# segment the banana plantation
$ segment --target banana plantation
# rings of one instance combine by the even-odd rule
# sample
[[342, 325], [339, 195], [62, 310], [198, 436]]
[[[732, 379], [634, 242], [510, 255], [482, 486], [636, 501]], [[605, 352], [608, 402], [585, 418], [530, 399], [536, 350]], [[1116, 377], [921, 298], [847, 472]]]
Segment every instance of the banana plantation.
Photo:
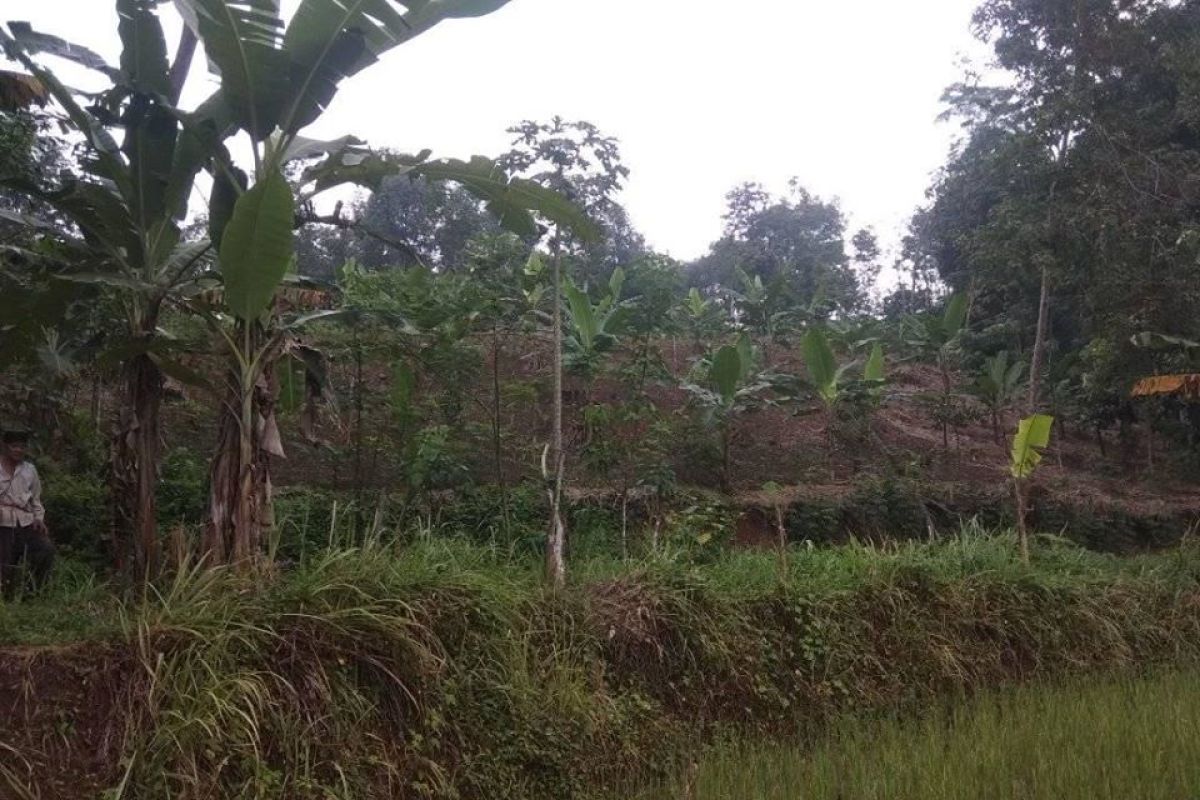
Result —
[[[551, 77], [492, 62], [495, 44], [532, 51], [573, 37], [600, 8], [553, 13], [531, 0], [105, 0], [77, 20], [12, 1], [0, 26], [0, 798], [458, 798], [757, 797], [821, 784], [831, 797], [906, 797], [885, 775], [871, 794], [843, 769], [843, 731], [874, 724], [880, 713], [926, 717], [957, 698], [1029, 682], [1087, 684], [1118, 731], [1123, 693], [1150, 692], [1136, 675], [1182, 681], [1200, 659], [1200, 322], [1200, 1], [990, 0], [962, 4], [963, 28], [987, 58], [944, 89], [937, 111], [956, 133], [899, 226], [889, 225], [785, 172], [730, 184], [715, 218], [684, 221], [709, 243], [690, 258], [658, 244], [695, 187], [676, 182], [677, 201], [633, 207], [651, 145], [635, 128], [562, 116], [520, 118]], [[500, 77], [488, 89], [513, 116], [472, 139], [446, 122], [445, 141], [478, 141], [482, 155], [398, 132], [374, 141], [380, 114], [447, 118], [465, 99], [443, 94], [444, 109], [402, 99], [404, 81], [452, 81], [454, 68]], [[1200, 792], [1189, 748], [1156, 745], [1153, 764], [1133, 744], [1118, 770], [1072, 768], [1082, 796], [1127, 797], [1130, 784]], [[988, 767], [1021, 797], [1046, 798], [1049, 753], [1025, 752]], [[792, 13], [753, 5], [735, 26], [753, 40]], [[860, 154], [804, 152], [799, 162], [866, 170]], [[653, 36], [686, 38], [690, 8], [678, 8], [669, 33], [646, 11]], [[930, 734], [970, 736], [978, 713]], [[748, 85], [816, 80], [745, 72]], [[364, 103], [381, 75], [398, 98]], [[1071, 739], [1073, 722], [1027, 721]], [[879, 125], [876, 148], [906, 147]], [[757, 164], [737, 148], [708, 157]], [[1200, 717], [1181, 715], [1171, 724], [1200, 732]], [[855, 53], [862, 31], [835, 29]], [[708, 142], [680, 124], [674, 137]], [[694, 80], [671, 77], [686, 98]]]

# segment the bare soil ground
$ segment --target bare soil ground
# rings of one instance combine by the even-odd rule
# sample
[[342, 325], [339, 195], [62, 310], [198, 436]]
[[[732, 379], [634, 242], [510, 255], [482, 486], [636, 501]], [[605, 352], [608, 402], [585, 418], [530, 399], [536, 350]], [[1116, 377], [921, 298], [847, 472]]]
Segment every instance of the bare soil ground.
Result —
[[107, 644], [88, 643], [66, 646], [0, 648], [0, 800], [18, 800], [34, 797], [44, 800], [79, 800], [96, 797], [103, 788], [115, 785], [124, 739], [136, 673], [132, 654]]

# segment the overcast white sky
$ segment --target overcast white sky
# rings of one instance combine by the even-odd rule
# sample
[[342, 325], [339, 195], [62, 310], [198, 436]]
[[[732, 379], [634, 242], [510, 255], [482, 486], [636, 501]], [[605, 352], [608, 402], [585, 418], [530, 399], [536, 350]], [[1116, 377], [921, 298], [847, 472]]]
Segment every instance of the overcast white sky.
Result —
[[[720, 233], [724, 193], [741, 181], [754, 180], [780, 191], [792, 175], [821, 196], [839, 198], [855, 226], [873, 225], [886, 245], [893, 246], [955, 135], [954, 124], [937, 123], [942, 89], [962, 76], [964, 56], [982, 64], [987, 54], [969, 35], [968, 21], [976, 0], [823, 0], [512, 0], [504, 9], [485, 18], [447, 22], [345, 83], [331, 110], [309, 133], [320, 137], [354, 133], [373, 143], [414, 151], [430, 146], [438, 156], [496, 155], [510, 143], [505, 129], [521, 119], [583, 118], [620, 139], [631, 176], [623, 198], [637, 226], [655, 247], [685, 260], [701, 254]], [[0, 0], [0, 20], [29, 20], [35, 27], [89, 46], [116, 61], [120, 49], [111, 0]], [[191, 85], [198, 96], [208, 78], [198, 68]]]

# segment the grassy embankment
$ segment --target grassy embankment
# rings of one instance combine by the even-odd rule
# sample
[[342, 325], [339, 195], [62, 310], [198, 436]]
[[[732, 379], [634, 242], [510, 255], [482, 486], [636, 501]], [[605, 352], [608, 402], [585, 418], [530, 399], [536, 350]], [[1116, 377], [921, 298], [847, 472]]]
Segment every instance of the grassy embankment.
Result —
[[631, 784], [646, 786], [668, 777], [714, 739], [811, 736], [847, 712], [919, 707], [934, 699], [1043, 677], [1136, 671], [1155, 664], [1192, 664], [1200, 654], [1200, 552], [1189, 545], [1161, 555], [1118, 558], [1044, 540], [1031, 567], [1016, 562], [1012, 538], [968, 535], [939, 544], [909, 544], [882, 551], [857, 546], [793, 551], [783, 575], [773, 553], [676, 551], [633, 563], [601, 558], [576, 561], [567, 591], [547, 593], [533, 561], [513, 561], [486, 549], [435, 541], [398, 548], [382, 545], [323, 554], [274, 579], [247, 579], [227, 572], [185, 571], [145, 601], [117, 601], [108, 587], [65, 574], [53, 596], [0, 609], [0, 692], [0, 700], [31, 722], [0, 733], [8, 758], [0, 779], [50, 798], [95, 796], [95, 789], [120, 787], [123, 798], [591, 797]]

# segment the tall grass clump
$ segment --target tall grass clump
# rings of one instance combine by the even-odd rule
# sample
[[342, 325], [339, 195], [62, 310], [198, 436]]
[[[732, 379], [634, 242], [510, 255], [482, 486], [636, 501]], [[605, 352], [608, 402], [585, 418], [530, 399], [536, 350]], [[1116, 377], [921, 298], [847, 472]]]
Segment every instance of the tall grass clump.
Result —
[[537, 559], [512, 557], [508, 549], [435, 539], [399, 546], [371, 538], [357, 549], [327, 549], [277, 574], [248, 576], [225, 570], [181, 569], [149, 599], [122, 606], [122, 631], [137, 658], [114, 714], [126, 717], [122, 762], [106, 780], [114, 798], [576, 798], [665, 778], [704, 744], [727, 736], [788, 737], [820, 731], [848, 711], [891, 710], [1044, 677], [1137, 671], [1153, 664], [1192, 664], [1200, 652], [1200, 552], [1189, 546], [1159, 555], [1123, 559], [1084, 551], [1057, 540], [1039, 541], [1031, 565], [1015, 560], [1013, 538], [969, 530], [952, 542], [795, 549], [783, 573], [775, 553], [667, 549], [636, 562], [600, 557], [578, 561], [565, 591], [544, 589]]

